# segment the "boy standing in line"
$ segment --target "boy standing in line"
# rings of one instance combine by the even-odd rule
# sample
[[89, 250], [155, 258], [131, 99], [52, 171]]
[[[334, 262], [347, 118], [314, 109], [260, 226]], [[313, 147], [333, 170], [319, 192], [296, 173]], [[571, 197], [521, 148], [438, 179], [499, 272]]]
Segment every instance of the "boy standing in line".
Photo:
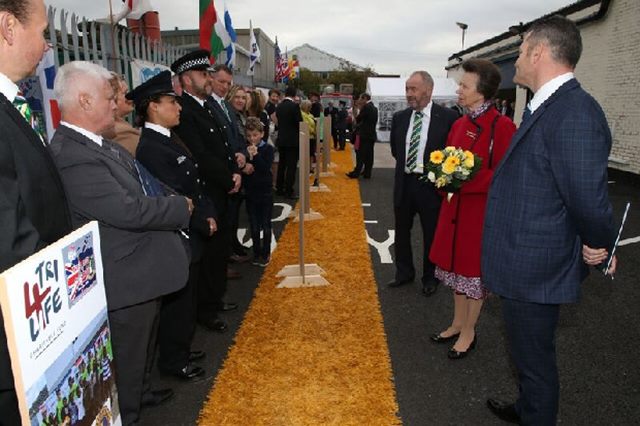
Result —
[[[271, 223], [273, 204], [272, 184], [273, 176], [271, 167], [274, 159], [274, 148], [263, 140], [263, 125], [257, 117], [248, 117], [245, 128], [247, 142], [248, 162], [253, 165], [254, 172], [244, 178], [244, 185], [247, 211], [249, 218], [254, 257], [252, 264], [260, 266], [265, 266], [269, 263], [272, 231]], [[261, 230], [263, 234], [262, 240], [260, 236]]]

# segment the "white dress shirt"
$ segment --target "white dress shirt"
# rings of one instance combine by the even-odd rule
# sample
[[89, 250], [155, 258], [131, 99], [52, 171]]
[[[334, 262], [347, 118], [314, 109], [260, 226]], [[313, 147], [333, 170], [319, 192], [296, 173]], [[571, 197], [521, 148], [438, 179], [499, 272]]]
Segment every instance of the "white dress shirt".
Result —
[[154, 123], [149, 122], [145, 122], [144, 127], [155, 131], [165, 136], [170, 138], [171, 134], [170, 130], [164, 127]]
[[419, 145], [418, 149], [416, 165], [413, 170], [409, 170], [406, 165], [406, 158], [407, 160], [410, 145], [414, 119], [416, 113], [415, 109], [412, 113], [410, 118], [409, 125], [405, 141], [405, 173], [415, 173], [422, 174], [424, 171], [424, 166], [423, 161], [427, 142], [428, 132], [430, 124], [430, 116], [432, 108], [432, 101], [430, 101], [422, 111], [422, 125]]
[[204, 108], [205, 100], [203, 100], [198, 97], [193, 95], [185, 90], [184, 92], [186, 93], [194, 99], [200, 106]]
[[554, 78], [546, 83], [538, 89], [534, 96], [529, 103], [528, 107], [532, 114], [550, 97], [564, 84], [575, 77], [572, 72], [568, 72]]
[[9, 102], [13, 103], [17, 94], [19, 90], [18, 86], [5, 75], [0, 72], [0, 92], [6, 97]]
[[102, 144], [103, 138], [100, 136], [92, 132], [69, 123], [65, 121], [61, 121], [59, 125], [63, 125], [81, 134], [97, 144], [97, 145], [102, 146]]

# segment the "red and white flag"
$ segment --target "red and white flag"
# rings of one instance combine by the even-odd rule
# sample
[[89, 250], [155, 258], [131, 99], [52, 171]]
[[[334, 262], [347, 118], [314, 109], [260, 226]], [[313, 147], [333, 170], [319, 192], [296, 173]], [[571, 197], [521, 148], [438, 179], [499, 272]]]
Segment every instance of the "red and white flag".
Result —
[[125, 18], [132, 19], [140, 19], [145, 13], [156, 10], [150, 5], [150, 0], [123, 0], [123, 7], [120, 12], [114, 15], [113, 20], [115, 24]]

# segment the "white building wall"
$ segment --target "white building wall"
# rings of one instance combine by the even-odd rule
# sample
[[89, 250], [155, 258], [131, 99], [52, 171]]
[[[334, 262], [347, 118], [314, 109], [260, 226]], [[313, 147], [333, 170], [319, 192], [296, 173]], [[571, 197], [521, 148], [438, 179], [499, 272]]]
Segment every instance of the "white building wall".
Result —
[[610, 160], [613, 168], [640, 174], [640, 2], [636, 0], [617, 0], [612, 2], [605, 18], [581, 27], [584, 49], [582, 57], [576, 69], [576, 76], [586, 90], [596, 98], [603, 108], [613, 135], [613, 146]]

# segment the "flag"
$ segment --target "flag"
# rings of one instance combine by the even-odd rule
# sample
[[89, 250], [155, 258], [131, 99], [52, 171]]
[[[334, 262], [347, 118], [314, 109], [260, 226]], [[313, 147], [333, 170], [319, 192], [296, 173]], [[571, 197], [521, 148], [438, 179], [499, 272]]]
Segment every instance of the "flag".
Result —
[[292, 57], [289, 61], [289, 79], [292, 80], [299, 78], [299, 62], [296, 55], [292, 55]]
[[288, 57], [288, 49], [285, 49], [285, 54], [282, 60], [282, 68], [280, 77], [280, 81], [285, 84], [289, 83], [290, 71], [290, 66], [291, 64]]
[[146, 13], [155, 10], [151, 5], [149, 0], [122, 0], [123, 6], [119, 13], [113, 15], [113, 22], [116, 23], [120, 21], [125, 18], [138, 20]]
[[213, 0], [199, 0], [200, 24], [199, 23], [200, 43], [200, 47], [210, 51], [212, 63], [214, 63], [217, 56], [230, 42], [229, 36], [222, 21], [216, 12], [216, 8]]
[[224, 6], [224, 20], [225, 28], [231, 42], [226, 46], [226, 52], [227, 58], [226, 65], [232, 68], [235, 66], [235, 59], [236, 53], [235, 44], [234, 44], [237, 40], [237, 36], [233, 26], [230, 14], [227, 7], [226, 0]]
[[278, 45], [277, 36], [276, 37], [274, 50], [275, 54], [275, 61], [274, 59], [275, 67], [275, 82], [277, 83], [281, 81], [283, 68], [283, 60], [280, 49]]
[[261, 53], [257, 43], [257, 41], [253, 30], [251, 20], [250, 23], [250, 39], [249, 44], [250, 58], [250, 62], [249, 67], [247, 71], [247, 75], [253, 76], [256, 63], [260, 59]]
[[42, 102], [48, 140], [50, 141], [54, 133], [60, 122], [61, 116], [57, 101], [54, 96], [54, 81], [56, 76], [56, 72], [54, 56], [54, 49], [49, 49], [44, 55], [37, 68], [36, 73], [39, 78], [42, 95]]

